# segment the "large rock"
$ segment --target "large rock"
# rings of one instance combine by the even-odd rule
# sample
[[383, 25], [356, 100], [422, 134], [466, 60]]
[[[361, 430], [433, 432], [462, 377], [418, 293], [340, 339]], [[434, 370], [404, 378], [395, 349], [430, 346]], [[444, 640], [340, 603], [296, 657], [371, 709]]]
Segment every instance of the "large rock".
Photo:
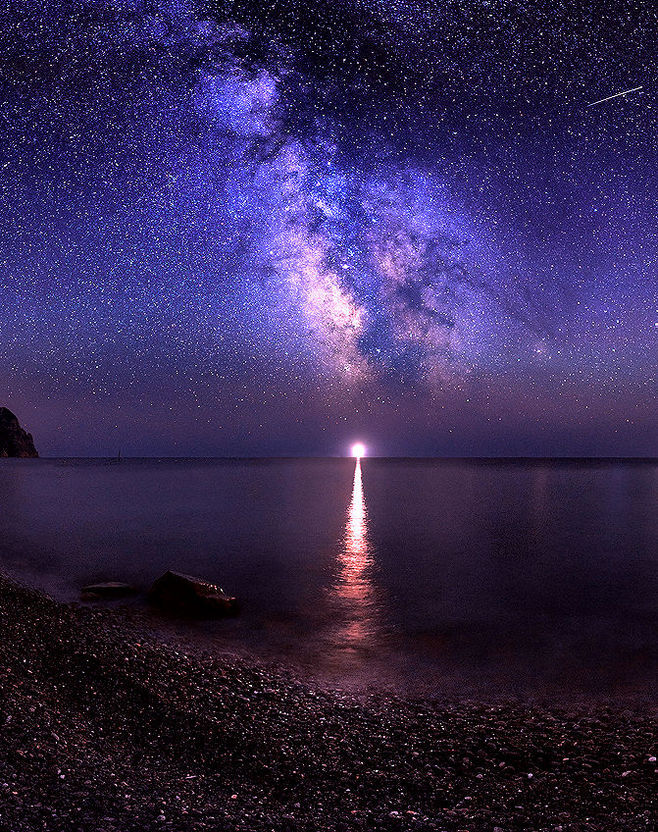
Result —
[[150, 601], [165, 610], [171, 612], [204, 617], [220, 617], [237, 614], [238, 610], [237, 599], [229, 596], [218, 586], [202, 579], [172, 571], [168, 571], [155, 581], [149, 593]]
[[23, 430], [20, 425], [16, 416], [8, 409], [4, 407], [0, 407], [0, 457], [36, 458], [38, 455], [34, 445], [32, 435]]

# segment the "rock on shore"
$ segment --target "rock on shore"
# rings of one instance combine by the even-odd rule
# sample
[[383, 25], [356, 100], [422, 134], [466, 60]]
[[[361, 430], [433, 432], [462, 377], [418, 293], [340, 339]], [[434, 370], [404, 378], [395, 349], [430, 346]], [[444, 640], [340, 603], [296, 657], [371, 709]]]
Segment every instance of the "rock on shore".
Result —
[[70, 832], [126, 832], [134, 830], [289, 832], [353, 832], [357, 830], [435, 830], [439, 832], [521, 832], [636, 832], [653, 829], [656, 776], [655, 724], [647, 707], [612, 705], [538, 707], [527, 703], [496, 705], [405, 700], [389, 696], [361, 697], [319, 689], [284, 672], [243, 661], [187, 651], [177, 644], [165, 644], [147, 633], [144, 623], [125, 612], [64, 605], [0, 579], [0, 828], [20, 832], [61, 829]]
[[238, 611], [237, 599], [228, 595], [218, 586], [203, 579], [169, 570], [154, 582], [149, 592], [149, 598], [152, 603], [170, 612], [210, 618], [236, 615]]
[[37, 458], [38, 454], [33, 441], [32, 435], [26, 432], [20, 425], [16, 416], [7, 407], [0, 407], [0, 457]]
[[82, 588], [81, 593], [81, 600], [103, 600], [123, 598], [137, 593], [137, 589], [131, 585], [123, 582], [111, 581], [106, 581], [87, 585]]

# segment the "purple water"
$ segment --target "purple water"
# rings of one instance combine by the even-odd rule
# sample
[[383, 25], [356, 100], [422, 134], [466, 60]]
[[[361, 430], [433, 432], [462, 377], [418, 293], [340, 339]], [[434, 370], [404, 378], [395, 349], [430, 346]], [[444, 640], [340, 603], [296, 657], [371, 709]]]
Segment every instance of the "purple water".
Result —
[[378, 685], [439, 694], [496, 692], [527, 695], [570, 691], [602, 696], [647, 694], [656, 680], [655, 640], [658, 605], [658, 464], [643, 462], [487, 461], [364, 459], [359, 473], [348, 459], [297, 460], [13, 460], [0, 460], [0, 569], [67, 601], [77, 599], [81, 585], [99, 579], [126, 580], [146, 589], [167, 567], [213, 579], [242, 600], [244, 610], [238, 620], [175, 625], [184, 636], [215, 648], [246, 652], [296, 665], [331, 683]]

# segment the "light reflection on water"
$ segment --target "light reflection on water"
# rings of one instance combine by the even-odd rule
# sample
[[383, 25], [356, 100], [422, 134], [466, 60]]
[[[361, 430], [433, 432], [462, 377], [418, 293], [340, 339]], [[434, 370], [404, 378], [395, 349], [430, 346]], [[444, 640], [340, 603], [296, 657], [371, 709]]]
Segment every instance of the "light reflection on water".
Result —
[[377, 592], [372, 576], [374, 565], [373, 555], [369, 537], [368, 516], [363, 487], [361, 460], [356, 458], [351, 501], [349, 505], [343, 540], [338, 556], [337, 571], [334, 589], [334, 598], [339, 609], [339, 628], [334, 641], [337, 652], [356, 651], [375, 647], [377, 640], [379, 627], [377, 613]]
[[221, 649], [238, 649], [303, 666], [333, 683], [388, 683], [420, 690], [490, 690], [491, 684], [508, 691], [587, 690], [602, 696], [654, 689], [658, 534], [658, 465], [638, 462], [389, 460], [372, 458], [355, 460], [126, 460], [120, 465], [102, 460], [0, 460], [0, 568], [67, 601], [76, 601], [85, 583], [112, 579], [130, 582], [145, 592], [156, 577], [171, 568], [217, 581], [244, 603], [239, 618], [180, 629], [193, 638], [209, 638]]

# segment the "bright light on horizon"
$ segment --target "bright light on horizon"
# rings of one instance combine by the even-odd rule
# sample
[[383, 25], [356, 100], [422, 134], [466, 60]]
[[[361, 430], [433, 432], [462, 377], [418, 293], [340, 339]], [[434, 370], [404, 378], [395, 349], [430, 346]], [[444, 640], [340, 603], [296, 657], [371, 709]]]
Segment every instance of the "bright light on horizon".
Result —
[[357, 458], [357, 459], [363, 457], [366, 453], [366, 448], [364, 444], [360, 443], [355, 443], [352, 447], [351, 451], [353, 456]]

